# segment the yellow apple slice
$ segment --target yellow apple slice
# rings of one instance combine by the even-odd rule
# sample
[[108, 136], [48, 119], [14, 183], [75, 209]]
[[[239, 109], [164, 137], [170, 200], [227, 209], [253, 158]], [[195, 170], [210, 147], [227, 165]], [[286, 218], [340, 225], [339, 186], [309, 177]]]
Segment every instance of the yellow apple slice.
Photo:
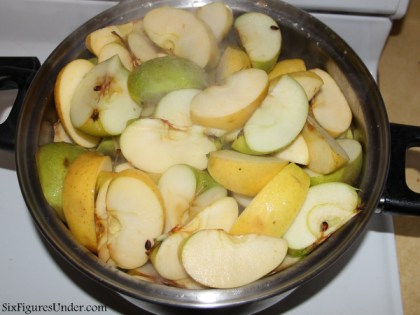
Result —
[[208, 153], [216, 150], [216, 143], [204, 134], [205, 128], [198, 126], [192, 126], [186, 130], [175, 129], [167, 123], [159, 119], [142, 118], [128, 125], [120, 137], [120, 147], [125, 158], [132, 164], [138, 168], [147, 172], [154, 173], [162, 173], [169, 167], [176, 164], [187, 164], [200, 169], [204, 169], [207, 167]]
[[70, 115], [71, 121], [75, 127], [89, 134], [102, 137], [113, 135], [119, 135], [125, 128], [128, 121], [139, 117], [141, 112], [141, 107], [131, 99], [127, 85], [128, 77], [130, 73], [122, 64], [118, 56], [116, 55], [109, 59], [94, 66], [83, 78], [79, 83], [72, 98], [70, 108]]
[[194, 123], [213, 128], [218, 128], [229, 131], [242, 127], [245, 123], [258, 107], [265, 96], [267, 91], [268, 82], [267, 75], [264, 71], [257, 69], [245, 69], [232, 74], [223, 85], [214, 85], [207, 88], [193, 98], [191, 105], [191, 118]]
[[121, 39], [125, 39], [128, 34], [132, 32], [133, 28], [133, 22], [127, 22], [129, 23], [108, 26], [94, 31], [87, 36], [85, 42], [87, 49], [91, 52], [96, 56], [99, 56], [100, 52], [104, 46], [112, 42], [121, 42]]
[[280, 61], [276, 63], [272, 70], [269, 72], [268, 77], [270, 81], [281, 76], [282, 75], [291, 73], [295, 72], [306, 71], [306, 66], [304, 60], [299, 58], [293, 58], [289, 59], [285, 59]]
[[169, 54], [189, 59], [201, 67], [212, 66], [216, 64], [218, 56], [217, 42], [211, 30], [199, 19], [191, 12], [181, 9], [167, 6], [163, 6], [149, 11], [144, 17], [143, 22], [144, 30], [150, 39]]
[[287, 242], [280, 238], [254, 234], [242, 235], [231, 235], [222, 230], [202, 230], [195, 233], [186, 240], [181, 250], [181, 257], [182, 263], [187, 273], [196, 281], [208, 287], [217, 288], [235, 288], [252, 282], [268, 274], [280, 264], [286, 256], [287, 250]]
[[247, 12], [235, 19], [234, 26], [238, 33], [242, 45], [248, 54], [253, 67], [261, 69], [267, 72], [271, 70], [277, 61], [281, 48], [282, 38], [280, 29], [276, 21], [275, 21], [269, 16], [265, 14], [257, 12]]
[[332, 182], [312, 186], [309, 190], [305, 201], [294, 222], [283, 236], [288, 242], [289, 248], [289, 252], [295, 256], [307, 255], [313, 248], [326, 239], [329, 235], [340, 227], [358, 212], [357, 208], [359, 201], [356, 189], [349, 185], [338, 182]]
[[71, 100], [79, 83], [81, 82], [83, 77], [94, 67], [94, 64], [87, 60], [83, 59], [76, 59], [67, 64], [65, 67], [60, 70], [54, 88], [54, 95], [55, 105], [60, 121], [68, 135], [69, 135], [74, 142], [84, 147], [89, 148], [95, 147], [99, 143], [100, 138], [91, 136], [75, 128], [71, 121], [70, 114]]
[[309, 157], [309, 162], [306, 167], [313, 171], [325, 175], [333, 172], [346, 164], [349, 159], [347, 154], [343, 148], [339, 145], [335, 139], [330, 136], [328, 132], [323, 129], [317, 122], [317, 121], [310, 116], [308, 116], [308, 120], [303, 129], [302, 134], [308, 147]]
[[351, 124], [352, 118], [352, 113], [349, 105], [344, 95], [335, 81], [328, 72], [320, 69], [312, 69], [312, 71], [318, 75], [322, 79], [324, 83], [320, 90], [311, 101], [311, 107], [313, 115], [320, 125], [334, 137], [336, 137], [347, 131]]
[[266, 235], [280, 237], [287, 231], [298, 214], [301, 207], [306, 198], [310, 182], [309, 176], [297, 165], [290, 163], [274, 176], [254, 198], [241, 214], [230, 231], [233, 234], [242, 234], [253, 233]]
[[282, 75], [275, 85], [271, 86], [268, 94], [259, 108], [254, 113], [246, 123], [243, 129], [245, 140], [250, 149], [257, 152], [266, 153], [271, 153], [289, 145], [298, 135], [305, 124], [307, 118], [309, 106], [305, 92], [300, 84], [288, 75]]
[[296, 72], [293, 72], [289, 74], [292, 78], [296, 80], [303, 88], [304, 89], [306, 94], [309, 101], [316, 95], [321, 88], [323, 84], [323, 81], [321, 77], [314, 72], [312, 71], [300, 71]]
[[226, 78], [232, 74], [241, 70], [251, 68], [251, 63], [248, 56], [245, 51], [239, 48], [231, 46], [227, 46], [223, 52], [221, 56], [218, 64], [215, 70], [216, 83], [217, 82], [221, 83], [225, 82]]
[[162, 198], [156, 184], [143, 172], [131, 169], [123, 171], [114, 175], [110, 181], [106, 193], [106, 222], [102, 222], [107, 226], [106, 246], [109, 251], [109, 262], [119, 267], [126, 269], [131, 269], [139, 267], [145, 264], [148, 260], [148, 251], [153, 243], [153, 240], [162, 233], [164, 222], [164, 207]]
[[221, 2], [214, 2], [206, 4], [196, 10], [196, 15], [198, 18], [206, 23], [213, 33], [217, 41], [220, 42], [227, 34], [231, 28], [233, 24], [233, 13], [231, 8], [227, 5]]
[[282, 169], [288, 164], [288, 161], [283, 160], [273, 157], [264, 157], [247, 155], [231, 150], [220, 150], [211, 153], [209, 158], [208, 167], [208, 171], [213, 178], [224, 187], [231, 191], [248, 196], [254, 196]]
[[323, 175], [313, 171], [307, 168], [304, 169], [310, 177], [312, 186], [326, 182], [334, 182], [334, 181], [346, 183], [352, 185], [358, 177], [361, 171], [363, 163], [363, 153], [361, 144], [357, 140], [351, 139], [336, 139], [337, 143], [342, 147], [347, 154], [349, 158], [348, 162], [338, 169], [327, 175]]
[[112, 170], [112, 164], [111, 160], [108, 156], [104, 156], [96, 152], [87, 152], [82, 154], [77, 158], [73, 162], [70, 166], [64, 179], [62, 197], [63, 212], [68, 226], [75, 239], [92, 252], [96, 252], [97, 248], [96, 230], [95, 223], [95, 191], [97, 179], [100, 172]]
[[309, 164], [310, 158], [309, 153], [308, 146], [302, 134], [299, 134], [292, 142], [292, 143], [285, 147], [286, 148], [281, 149], [273, 154], [275, 157], [301, 165], [305, 165]]

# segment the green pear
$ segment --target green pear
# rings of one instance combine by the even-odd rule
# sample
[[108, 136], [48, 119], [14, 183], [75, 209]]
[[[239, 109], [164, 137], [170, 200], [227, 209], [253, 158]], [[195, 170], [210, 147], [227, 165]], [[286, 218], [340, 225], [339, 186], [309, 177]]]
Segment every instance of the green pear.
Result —
[[129, 75], [128, 82], [128, 89], [133, 100], [139, 104], [146, 103], [156, 103], [166, 94], [172, 91], [182, 89], [202, 89], [208, 85], [208, 76], [204, 69], [193, 62], [184, 58], [169, 55], [162, 57], [156, 58], [146, 61], [139, 66]]
[[67, 170], [71, 163], [81, 154], [88, 150], [78, 145], [62, 142], [58, 142], [56, 143], [51, 143], [41, 146], [36, 153], [36, 160], [38, 172], [42, 190], [47, 201], [55, 210], [61, 219], [65, 222], [62, 206], [62, 192], [64, 179], [67, 173]]

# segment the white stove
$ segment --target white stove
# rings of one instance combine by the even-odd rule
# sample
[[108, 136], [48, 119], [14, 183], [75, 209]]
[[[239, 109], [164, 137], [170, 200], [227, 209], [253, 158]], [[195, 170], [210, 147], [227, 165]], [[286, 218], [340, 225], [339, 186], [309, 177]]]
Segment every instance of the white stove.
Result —
[[[60, 308], [72, 312], [78, 309], [85, 313], [112, 314], [151, 314], [137, 308], [117, 294], [106, 289], [78, 272], [49, 246], [37, 230], [21, 195], [16, 175], [13, 153], [0, 150], [0, 282], [0, 311], [6, 313], [45, 313], [50, 308]], [[392, 218], [380, 214], [374, 215], [365, 233], [340, 261], [313, 281], [301, 286], [279, 303], [260, 314], [335, 314], [371, 314], [394, 315], [403, 314]], [[0, 0], [0, 56], [37, 56], [42, 63], [59, 43], [78, 26], [98, 13], [116, 4], [111, 1], [66, 0]], [[362, 58], [374, 76], [376, 76], [379, 57], [391, 27], [392, 19], [402, 16], [407, 8], [408, 0], [362, 0], [347, 2], [336, 0], [318, 0], [315, 4], [308, 0], [290, 0], [289, 2], [311, 11], [346, 40]], [[13, 101], [15, 91], [0, 91], [0, 123], [7, 116], [8, 108]], [[41, 310], [45, 307], [46, 311], [36, 312], [31, 310]]]

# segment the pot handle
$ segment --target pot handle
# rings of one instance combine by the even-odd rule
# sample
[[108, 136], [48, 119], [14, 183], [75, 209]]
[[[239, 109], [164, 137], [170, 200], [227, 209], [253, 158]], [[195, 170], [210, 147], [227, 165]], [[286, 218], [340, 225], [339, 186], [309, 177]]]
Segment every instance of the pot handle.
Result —
[[406, 158], [406, 153], [409, 148], [416, 147], [420, 147], [420, 127], [390, 123], [391, 143], [390, 166], [386, 185], [381, 202], [383, 211], [390, 214], [420, 215], [420, 193], [414, 192], [407, 186], [405, 174]]
[[7, 118], [0, 126], [0, 148], [13, 151], [16, 140], [16, 131], [19, 115], [23, 102], [24, 98], [32, 80], [40, 67], [40, 61], [35, 57], [0, 57], [0, 90], [18, 89], [18, 92], [15, 101]]

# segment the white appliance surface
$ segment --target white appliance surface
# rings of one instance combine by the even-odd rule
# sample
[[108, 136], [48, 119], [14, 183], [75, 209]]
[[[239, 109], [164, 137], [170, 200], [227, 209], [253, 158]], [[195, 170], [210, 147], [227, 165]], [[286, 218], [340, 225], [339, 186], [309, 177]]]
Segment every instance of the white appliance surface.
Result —
[[[100, 314], [132, 314], [136, 308], [118, 295], [104, 288], [78, 272], [45, 241], [33, 223], [20, 191], [15, 170], [13, 153], [0, 151], [0, 265], [0, 308], [2, 312], [9, 313], [19, 310], [21, 314], [30, 307], [66, 307], [69, 312], [80, 306], [91, 309]], [[373, 314], [392, 315], [403, 314], [392, 219], [385, 215], [374, 215], [365, 233], [340, 261], [313, 281], [301, 286], [278, 304], [260, 314], [361, 314]], [[47, 0], [0, 0], [0, 56], [37, 56], [42, 63], [54, 48], [73, 30], [81, 23], [116, 3], [107, 1]], [[317, 16], [344, 37], [368, 65], [372, 73], [376, 73], [378, 59], [392, 23], [387, 17], [317, 14]], [[10, 93], [0, 92], [0, 115], [11, 101]], [[137, 309], [139, 315], [149, 313]], [[106, 306], [107, 310], [101, 310], [100, 306]]]

